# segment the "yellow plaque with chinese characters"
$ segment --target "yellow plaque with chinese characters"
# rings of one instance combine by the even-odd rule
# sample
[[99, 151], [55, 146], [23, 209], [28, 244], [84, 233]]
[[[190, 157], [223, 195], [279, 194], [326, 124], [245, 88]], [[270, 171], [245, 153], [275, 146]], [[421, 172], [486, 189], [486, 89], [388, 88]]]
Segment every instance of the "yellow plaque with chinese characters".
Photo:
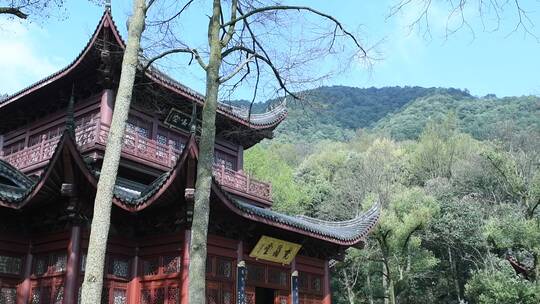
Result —
[[266, 236], [262, 236], [256, 245], [251, 252], [249, 256], [253, 258], [274, 262], [287, 265], [290, 264], [300, 249], [301, 245]]

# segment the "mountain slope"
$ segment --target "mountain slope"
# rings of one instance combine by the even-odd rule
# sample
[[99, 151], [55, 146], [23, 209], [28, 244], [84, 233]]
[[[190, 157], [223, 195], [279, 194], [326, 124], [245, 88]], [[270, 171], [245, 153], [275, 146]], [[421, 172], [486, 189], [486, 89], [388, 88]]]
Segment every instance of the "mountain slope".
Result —
[[540, 130], [540, 98], [533, 96], [497, 98], [476, 98], [472, 97], [464, 98], [453, 96], [436, 94], [415, 100], [399, 111], [383, 118], [375, 124], [374, 129], [385, 132], [397, 140], [416, 139], [429, 120], [439, 120], [452, 113], [456, 114], [461, 131], [470, 134], [477, 139], [486, 139], [509, 128], [516, 131], [527, 129]]

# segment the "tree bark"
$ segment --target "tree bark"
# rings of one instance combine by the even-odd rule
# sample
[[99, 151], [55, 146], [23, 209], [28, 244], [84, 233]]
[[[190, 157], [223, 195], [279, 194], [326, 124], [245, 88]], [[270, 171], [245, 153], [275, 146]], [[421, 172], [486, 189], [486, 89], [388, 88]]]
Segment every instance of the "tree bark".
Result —
[[366, 279], [367, 286], [368, 290], [368, 298], [369, 304], [374, 304], [373, 293], [371, 284], [371, 280], [370, 276], [371, 276], [368, 272]]
[[206, 284], [205, 277], [205, 271], [207, 251], [207, 234], [210, 208], [209, 206], [212, 176], [212, 170], [215, 139], [215, 122], [219, 85], [219, 70], [222, 62], [221, 53], [221, 43], [219, 35], [220, 25], [221, 6], [219, 0], [213, 0], [213, 12], [209, 22], [208, 35], [208, 41], [210, 49], [209, 61], [206, 70], [206, 90], [205, 101], [202, 114], [202, 126], [197, 167], [197, 179], [195, 187], [194, 210], [191, 237], [190, 259], [189, 278], [190, 282], [189, 287], [189, 304], [206, 304], [205, 286]]
[[133, 88], [138, 62], [138, 55], [140, 47], [140, 42], [146, 16], [146, 5], [145, 0], [133, 0], [133, 15], [129, 23], [128, 38], [123, 58], [122, 67], [112, 120], [99, 181], [97, 187], [87, 258], [84, 281], [82, 291], [82, 304], [91, 304], [100, 303], [101, 299], [106, 248], [109, 230], [112, 201], [115, 182], [117, 176], [123, 141], [123, 136], [131, 101]]
[[26, 13], [22, 12], [19, 8], [11, 7], [0, 7], [0, 14], [4, 14], [13, 15], [21, 19], [25, 19], [29, 16]]

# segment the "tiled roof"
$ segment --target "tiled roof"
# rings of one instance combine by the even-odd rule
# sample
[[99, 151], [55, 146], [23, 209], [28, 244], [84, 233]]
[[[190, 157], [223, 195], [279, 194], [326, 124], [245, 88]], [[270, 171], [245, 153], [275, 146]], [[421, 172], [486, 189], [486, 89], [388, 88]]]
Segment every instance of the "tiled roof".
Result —
[[[72, 62], [62, 69], [23, 89], [11, 95], [4, 98], [0, 98], [0, 108], [4, 105], [8, 104], [16, 100], [22, 96], [59, 79], [76, 67], [84, 58], [96, 41], [99, 34], [104, 27], [106, 22], [110, 25], [117, 42], [123, 50], [125, 47], [125, 43], [122, 38], [111, 15], [109, 10], [106, 10], [103, 15], [91, 38], [84, 48]], [[247, 109], [243, 108], [235, 107], [219, 102], [218, 105], [218, 113], [237, 121], [251, 128], [258, 129], [263, 129], [275, 127], [287, 117], [287, 110], [284, 103], [279, 105], [265, 113], [248, 115]], [[182, 94], [190, 98], [201, 105], [204, 103], [204, 96], [174, 79], [165, 73], [154, 67], [151, 67], [145, 71], [145, 75], [151, 79]], [[140, 65], [138, 70], [142, 70], [142, 65]]]
[[[212, 191], [222, 198], [223, 203], [234, 212], [251, 220], [271, 225], [281, 229], [289, 230], [342, 245], [354, 245], [363, 241], [369, 232], [376, 224], [380, 214], [380, 207], [377, 203], [366, 212], [348, 221], [333, 222], [302, 216], [290, 216], [265, 208], [258, 207], [246, 199], [231, 195], [222, 189], [217, 182], [213, 179]], [[19, 209], [25, 204], [37, 197], [38, 199], [51, 195], [50, 191], [55, 191], [55, 195], [59, 194], [62, 178], [57, 176], [62, 174], [62, 158], [57, 156], [65, 149], [69, 150], [71, 161], [92, 187], [97, 187], [98, 177], [86, 164], [71, 137], [64, 132], [44, 173], [36, 182], [32, 180], [7, 163], [0, 160], [0, 206], [9, 207]], [[143, 209], [157, 201], [182, 195], [176, 187], [181, 179], [185, 163], [188, 157], [197, 157], [197, 149], [195, 140], [192, 136], [173, 168], [160, 176], [152, 183], [142, 190], [136, 190], [124, 185], [117, 184], [115, 188], [113, 202], [118, 206], [128, 211], [135, 212]], [[56, 174], [49, 174], [51, 170], [55, 170]], [[47, 187], [41, 186], [48, 183]]]
[[380, 207], [379, 203], [374, 204], [368, 211], [348, 221], [328, 221], [302, 216], [292, 216], [280, 213], [266, 208], [262, 208], [252, 204], [240, 198], [229, 196], [230, 201], [239, 209], [246, 214], [266, 219], [273, 222], [296, 228], [309, 233], [319, 235], [323, 237], [338, 240], [343, 242], [352, 243], [363, 240], [376, 224], [380, 215]]

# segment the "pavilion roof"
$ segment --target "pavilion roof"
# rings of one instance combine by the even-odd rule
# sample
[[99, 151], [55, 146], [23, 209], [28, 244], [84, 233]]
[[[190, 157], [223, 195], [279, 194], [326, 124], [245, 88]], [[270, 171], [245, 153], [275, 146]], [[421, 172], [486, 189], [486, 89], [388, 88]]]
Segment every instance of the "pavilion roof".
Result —
[[[35, 204], [60, 197], [61, 186], [65, 181], [66, 172], [74, 172], [75, 180], [77, 187], [96, 190], [99, 173], [92, 170], [85, 162], [71, 136], [65, 131], [56, 147], [50, 161], [41, 177], [36, 180], [31, 179], [6, 162], [0, 160], [0, 206], [15, 209], [22, 209], [31, 204]], [[377, 203], [365, 213], [347, 221], [332, 222], [301, 216], [286, 215], [272, 210], [256, 206], [247, 199], [232, 195], [225, 191], [214, 179], [212, 185], [212, 194], [228, 209], [234, 213], [248, 220], [268, 225], [277, 229], [289, 231], [339, 245], [348, 246], [362, 244], [369, 231], [376, 225], [380, 212], [380, 207]], [[129, 212], [138, 212], [152, 205], [162, 202], [180, 201], [184, 194], [188, 167], [188, 160], [196, 161], [198, 154], [198, 149], [195, 137], [191, 136], [186, 146], [176, 162], [174, 167], [157, 178], [141, 191], [122, 184], [117, 181], [114, 193], [113, 204]], [[67, 166], [71, 166], [71, 170], [65, 170]]]
[[[92, 36], [84, 48], [72, 62], [60, 70], [27, 87], [0, 100], [0, 111], [4, 107], [17, 101], [23, 97], [48, 85], [64, 77], [77, 68], [88, 55], [93, 47], [95, 47], [101, 32], [109, 28], [112, 32], [115, 41], [123, 51], [125, 48], [125, 43], [120, 34], [109, 10], [105, 11]], [[224, 116], [229, 119], [255, 130], [266, 129], [273, 129], [282, 121], [287, 117], [287, 109], [284, 101], [265, 113], [256, 114], [250, 113], [247, 109], [231, 105], [226, 103], [218, 102], [218, 114]], [[201, 106], [204, 104], [204, 96], [196, 91], [179, 82], [157, 68], [152, 66], [144, 71], [146, 77], [165, 88], [185, 97]], [[142, 64], [138, 66], [141, 73], [143, 69]]]

